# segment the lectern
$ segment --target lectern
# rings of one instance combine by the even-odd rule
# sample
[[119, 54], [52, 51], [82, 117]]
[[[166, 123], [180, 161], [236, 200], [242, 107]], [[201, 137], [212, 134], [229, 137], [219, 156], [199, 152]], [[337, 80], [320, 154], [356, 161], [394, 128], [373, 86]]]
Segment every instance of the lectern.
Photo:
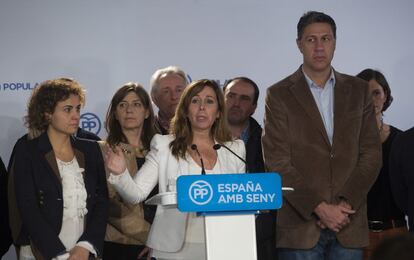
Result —
[[[260, 211], [278, 209], [282, 206], [282, 189], [280, 176], [276, 173], [253, 173], [248, 174], [219, 174], [197, 175], [182, 175], [177, 180], [177, 193], [161, 193], [148, 200], [146, 204], [169, 205], [176, 205], [181, 212], [194, 212], [205, 216], [206, 254], [208, 260], [236, 259], [241, 260], [257, 260], [255, 218]], [[293, 189], [283, 188], [288, 191]]]

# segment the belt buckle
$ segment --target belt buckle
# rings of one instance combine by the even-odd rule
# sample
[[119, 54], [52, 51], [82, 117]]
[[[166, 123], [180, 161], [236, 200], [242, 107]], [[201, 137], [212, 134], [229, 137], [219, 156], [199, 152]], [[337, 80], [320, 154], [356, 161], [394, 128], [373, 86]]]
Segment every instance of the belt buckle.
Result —
[[384, 222], [382, 221], [369, 221], [369, 229], [373, 232], [382, 232], [383, 230], [383, 226]]

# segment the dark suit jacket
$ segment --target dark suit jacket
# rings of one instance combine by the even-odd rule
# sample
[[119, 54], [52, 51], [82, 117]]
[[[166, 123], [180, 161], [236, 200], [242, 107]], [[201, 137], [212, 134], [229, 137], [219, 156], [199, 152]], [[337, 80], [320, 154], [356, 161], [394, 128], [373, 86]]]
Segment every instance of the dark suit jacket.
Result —
[[7, 192], [7, 173], [3, 162], [0, 157], [0, 206], [1, 210], [0, 219], [0, 259], [8, 251], [10, 246], [12, 242], [12, 239], [9, 226], [8, 209]]
[[366, 210], [366, 194], [375, 180], [381, 165], [381, 144], [375, 120], [374, 110], [366, 82], [354, 77], [335, 72], [334, 101], [334, 123], [333, 144], [330, 143], [321, 116], [301, 68], [296, 72], [268, 89], [266, 99], [264, 133], [262, 140], [265, 165], [268, 170], [281, 173], [283, 186], [293, 187], [295, 191], [284, 196], [284, 204], [278, 212], [277, 225], [277, 247], [304, 249], [309, 249], [316, 245], [319, 238], [320, 230], [316, 224], [317, 218], [313, 212], [316, 206], [323, 201], [330, 203], [337, 203], [342, 199], [346, 199], [357, 212], [351, 217], [351, 223], [336, 235], [342, 246], [356, 248], [363, 247], [368, 244], [368, 230]]
[[79, 127], [75, 136], [78, 138], [90, 140], [100, 141], [101, 139], [100, 137], [93, 133], [83, 129]]
[[[12, 193], [16, 198], [18, 213], [21, 218], [22, 224], [19, 236], [28, 236], [20, 240], [26, 242], [29, 238], [32, 245], [45, 259], [50, 259], [65, 251], [65, 247], [58, 237], [62, 225], [63, 209], [63, 200], [61, 180], [56, 160], [48, 137], [46, 133], [32, 140], [21, 139], [16, 143], [11, 176], [15, 189]], [[79, 166], [84, 169], [84, 181], [87, 192], [87, 212], [84, 231], [78, 241], [89, 241], [100, 255], [102, 251], [108, 212], [108, 197], [104, 166], [101, 152], [97, 143], [73, 138], [71, 140]]]
[[400, 134], [395, 139], [392, 146], [390, 157], [390, 179], [392, 192], [398, 207], [408, 216], [410, 232], [414, 232], [414, 128], [412, 128]]
[[261, 144], [262, 128], [254, 118], [250, 117], [249, 120], [249, 135], [248, 140], [246, 144], [246, 153], [247, 171], [252, 173], [256, 173], [265, 172], [265, 169], [263, 159], [262, 148]]
[[[258, 260], [262, 260], [269, 259], [273, 260], [277, 259], [275, 243], [275, 239], [276, 211], [272, 211], [268, 212], [263, 212], [256, 216], [256, 235], [257, 257]], [[251, 173], [261, 173], [265, 172], [261, 141], [262, 129], [258, 122], [253, 117], [249, 117], [249, 136], [246, 145], [246, 170]]]

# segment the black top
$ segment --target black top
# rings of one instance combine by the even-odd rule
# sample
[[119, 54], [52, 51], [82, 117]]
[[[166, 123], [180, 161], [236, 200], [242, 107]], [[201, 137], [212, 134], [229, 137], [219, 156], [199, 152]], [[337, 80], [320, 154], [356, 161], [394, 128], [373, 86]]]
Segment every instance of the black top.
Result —
[[382, 155], [383, 165], [377, 178], [371, 189], [368, 193], [367, 202], [367, 206], [368, 220], [375, 221], [384, 221], [400, 219], [404, 219], [404, 214], [397, 206], [391, 191], [389, 164], [389, 159], [390, 155], [391, 147], [396, 136], [402, 131], [390, 125], [390, 134], [382, 145]]
[[163, 135], [167, 135], [169, 134], [169, 130], [164, 128], [159, 121], [158, 115], [156, 118], [155, 116], [155, 125], [157, 132], [161, 133]]
[[[61, 228], [63, 216], [63, 190], [58, 168], [52, 146], [46, 132], [38, 137], [30, 140], [21, 137], [15, 145], [12, 165], [12, 169], [9, 173], [9, 179], [15, 185], [8, 185], [15, 190], [9, 190], [9, 194], [15, 194], [16, 204], [10, 204], [9, 210], [16, 209], [17, 214], [10, 222], [16, 243], [20, 245], [28, 245], [30, 241], [37, 250], [33, 250], [33, 254], [39, 253], [46, 259], [50, 259], [65, 251], [65, 247], [58, 236]], [[71, 137], [71, 143], [80, 167], [84, 168], [84, 182], [87, 193], [86, 206], [88, 211], [83, 232], [78, 241], [87, 241], [93, 245], [99, 256], [102, 252], [108, 214], [108, 196], [104, 164], [101, 151], [97, 143], [92, 141]]]
[[[146, 205], [145, 202], [143, 206], [144, 212], [144, 219], [151, 224], [152, 224], [153, 220], [155, 216], [156, 210], [156, 205]], [[140, 157], [136, 157], [136, 161], [138, 169], [138, 170], [141, 168], [145, 161], [145, 158]], [[157, 184], [148, 196], [148, 198], [150, 198], [155, 195], [158, 194], [158, 186]]]
[[252, 173], [258, 173], [265, 172], [262, 150], [261, 142], [262, 128], [254, 118], [250, 117], [249, 120], [249, 135], [248, 140], [246, 144], [246, 157], [247, 167], [246, 171]]
[[12, 242], [11, 231], [10, 233], [8, 214], [7, 190], [7, 173], [3, 162], [0, 157], [0, 193], [1, 197], [0, 198], [0, 206], [1, 210], [0, 219], [0, 233], [1, 237], [0, 242], [0, 259], [8, 251], [10, 246]]
[[79, 127], [76, 134], [76, 137], [84, 139], [99, 141], [101, 140], [100, 137], [93, 133], [83, 129]]
[[[271, 211], [257, 215], [256, 220], [256, 240], [258, 260], [271, 259], [278, 259], [274, 249], [276, 233], [275, 235], [276, 225], [276, 209]], [[246, 152], [247, 172], [252, 173], [261, 173], [265, 172], [261, 141], [262, 129], [258, 122], [251, 116], [249, 119], [248, 139], [246, 145]]]
[[393, 174], [390, 177], [392, 190], [398, 206], [405, 212], [408, 217], [409, 226], [410, 232], [414, 232], [414, 167], [414, 127], [398, 135], [393, 143], [390, 158], [390, 168]]

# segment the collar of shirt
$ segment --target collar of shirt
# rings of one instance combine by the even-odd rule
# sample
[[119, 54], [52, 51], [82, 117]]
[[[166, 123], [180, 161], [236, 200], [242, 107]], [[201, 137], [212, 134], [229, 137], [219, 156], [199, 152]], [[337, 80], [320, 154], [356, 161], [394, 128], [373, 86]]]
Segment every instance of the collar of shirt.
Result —
[[333, 140], [334, 120], [334, 88], [336, 80], [334, 74], [333, 70], [332, 68], [330, 76], [323, 87], [319, 86], [312, 81], [306, 74], [302, 69], [303, 72], [308, 85], [321, 116], [328, 138], [332, 145]]
[[[330, 87], [330, 86], [334, 87], [336, 82], [335, 75], [334, 76], [334, 71], [335, 70], [331, 69], [331, 73], [323, 88], [324, 89], [326, 89], [326, 87]], [[322, 89], [322, 87], [318, 86], [305, 72], [302, 67], [302, 71], [305, 77], [305, 79], [308, 85], [311, 89], [313, 88]]]

